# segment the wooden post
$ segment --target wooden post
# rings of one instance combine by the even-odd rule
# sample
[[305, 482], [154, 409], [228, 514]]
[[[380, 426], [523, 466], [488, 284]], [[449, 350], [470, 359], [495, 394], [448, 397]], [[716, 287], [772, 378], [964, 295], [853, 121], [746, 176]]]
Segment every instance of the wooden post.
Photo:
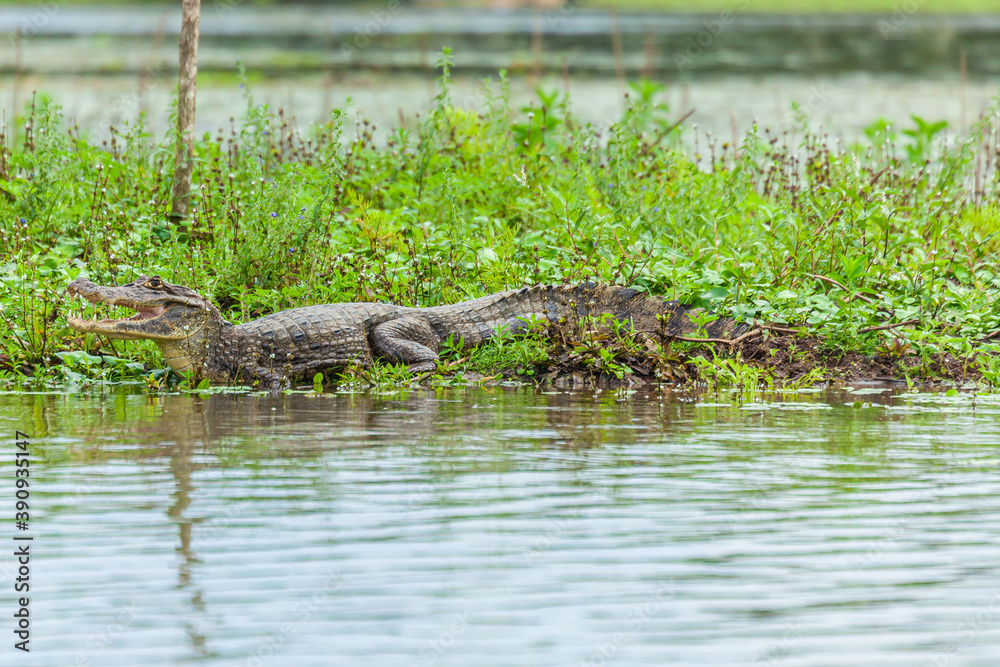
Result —
[[197, 51], [199, 35], [200, 0], [182, 0], [182, 22], [179, 51], [179, 78], [177, 112], [177, 128], [178, 138], [171, 194], [172, 199], [171, 212], [171, 220], [177, 221], [187, 217], [192, 178], [197, 66]]

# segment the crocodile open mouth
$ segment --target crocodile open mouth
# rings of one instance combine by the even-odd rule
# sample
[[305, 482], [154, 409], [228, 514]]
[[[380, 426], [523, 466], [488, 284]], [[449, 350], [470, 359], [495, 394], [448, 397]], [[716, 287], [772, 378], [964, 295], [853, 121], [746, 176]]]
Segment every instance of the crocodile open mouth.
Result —
[[103, 323], [111, 323], [123, 321], [131, 321], [148, 320], [158, 317], [163, 314], [164, 310], [163, 306], [152, 308], [138, 308], [136, 313], [129, 317], [114, 318], [108, 317], [98, 319], [96, 314], [90, 318], [81, 317], [70, 316], [69, 320], [86, 321], [91, 321]]
[[[123, 322], [133, 322], [151, 320], [161, 316], [166, 309], [165, 305], [142, 306], [120, 303], [108, 303], [96, 295], [86, 295], [76, 294], [80, 304], [79, 309], [72, 309], [67, 318], [67, 322], [72, 329], [79, 330], [91, 330], [94, 325], [109, 326]], [[102, 317], [96, 312], [89, 317], [86, 312], [88, 302], [101, 306], [109, 305], [113, 307], [135, 311], [131, 316], [115, 317]]]
[[113, 339], [168, 341], [185, 339], [197, 334], [203, 327], [212, 313], [204, 299], [185, 288], [164, 283], [157, 277], [148, 278], [143, 276], [133, 283], [119, 287], [97, 285], [85, 278], [77, 278], [67, 286], [67, 294], [71, 297], [66, 303], [67, 324], [74, 331], [105, 336]]

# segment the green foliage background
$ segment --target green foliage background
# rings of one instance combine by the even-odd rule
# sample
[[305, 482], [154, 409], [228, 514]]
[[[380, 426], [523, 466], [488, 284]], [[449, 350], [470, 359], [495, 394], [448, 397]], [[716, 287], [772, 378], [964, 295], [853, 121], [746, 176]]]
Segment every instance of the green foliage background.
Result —
[[[0, 273], [0, 336], [7, 365], [44, 373], [59, 352], [94, 347], [66, 327], [64, 286], [83, 271], [98, 284], [120, 283], [151, 273], [209, 294], [233, 321], [244, 321], [275, 310], [321, 302], [375, 300], [422, 306], [453, 302], [524, 284], [597, 280], [632, 285], [739, 318], [804, 324], [838, 350], [873, 350], [895, 338], [916, 349], [961, 350], [1000, 326], [995, 300], [1000, 235], [994, 114], [966, 136], [942, 146], [943, 125], [914, 117], [909, 133], [896, 134], [885, 119], [872, 124], [867, 143], [840, 149], [813, 135], [790, 132], [803, 118], [773, 130], [755, 129], [739, 146], [687, 135], [665, 106], [656, 104], [657, 86], [646, 81], [632, 84], [630, 109], [609, 131], [578, 125], [567, 112], [567, 100], [543, 90], [531, 108], [511, 109], [503, 81], [484, 87], [479, 109], [464, 109], [451, 101], [446, 53], [435, 106], [415, 127], [393, 129], [387, 142], [374, 141], [375, 127], [334, 110], [328, 123], [298, 134], [283, 115], [247, 100], [246, 116], [231, 129], [197, 138], [192, 218], [178, 222], [168, 220], [174, 137], [154, 141], [140, 125], [117, 128], [109, 144], [97, 146], [64, 122], [57, 105], [37, 99], [15, 147], [6, 140], [0, 155], [0, 240], [5, 250]], [[152, 346], [137, 349], [116, 343], [119, 355], [153, 363]], [[867, 332], [866, 327], [916, 318], [916, 328]]]

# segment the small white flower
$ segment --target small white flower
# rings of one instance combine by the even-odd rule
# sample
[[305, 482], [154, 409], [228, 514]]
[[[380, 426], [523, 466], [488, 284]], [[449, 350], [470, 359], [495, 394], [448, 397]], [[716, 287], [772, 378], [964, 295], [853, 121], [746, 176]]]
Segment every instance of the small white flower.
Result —
[[514, 172], [513, 176], [517, 182], [523, 186], [527, 187], [527, 178], [524, 167], [522, 164], [520, 175]]

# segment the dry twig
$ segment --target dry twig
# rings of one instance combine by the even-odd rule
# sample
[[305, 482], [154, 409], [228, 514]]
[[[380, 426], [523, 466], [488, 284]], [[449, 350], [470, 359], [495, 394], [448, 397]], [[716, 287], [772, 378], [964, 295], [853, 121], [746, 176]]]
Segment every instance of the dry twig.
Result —
[[697, 338], [682, 336], [671, 336], [671, 339], [686, 342], [710, 344], [719, 343], [731, 346], [735, 346], [749, 338], [762, 333], [763, 329], [760, 327], [756, 327], [734, 339], [712, 338]]
[[802, 328], [806, 328], [805, 325], [795, 328], [787, 327], [771, 324], [759, 324], [760, 327], [766, 330], [778, 333], [793, 334], [798, 334]]
[[[848, 287], [836, 280], [819, 274], [807, 274], [812, 277], [837, 287], [843, 291], [848, 292], [852, 291]], [[869, 304], [873, 304], [874, 302], [871, 298], [858, 292], [854, 292], [853, 297], [861, 300]]]
[[659, 132], [653, 140], [649, 143], [644, 145], [641, 149], [641, 154], [647, 154], [652, 148], [656, 146], [667, 136], [676, 129], [688, 118], [695, 112], [694, 107], [673, 124], [665, 129]]
[[919, 323], [919, 319], [911, 319], [900, 322], [874, 326], [865, 327], [858, 330], [858, 333], [866, 333], [883, 330], [887, 330]]

